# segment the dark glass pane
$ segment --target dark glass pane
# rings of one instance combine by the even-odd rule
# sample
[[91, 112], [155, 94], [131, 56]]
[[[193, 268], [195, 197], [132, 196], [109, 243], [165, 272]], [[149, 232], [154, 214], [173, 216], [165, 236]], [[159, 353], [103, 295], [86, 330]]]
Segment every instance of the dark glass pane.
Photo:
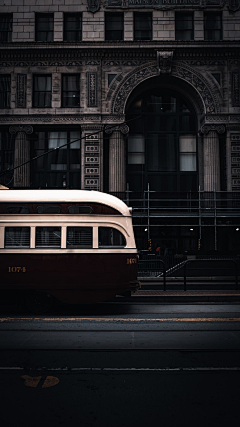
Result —
[[150, 13], [134, 13], [134, 40], [151, 40], [152, 38], [152, 14]]
[[0, 42], [11, 42], [12, 40], [12, 14], [1, 14], [0, 17]]
[[74, 14], [65, 14], [64, 17], [64, 41], [73, 42], [81, 41], [82, 39], [82, 15], [78, 13]]
[[80, 76], [78, 75], [64, 75], [63, 78], [63, 86], [62, 99], [63, 107], [76, 107], [80, 105]]
[[179, 130], [185, 132], [192, 131], [192, 132], [196, 130], [196, 123], [195, 116], [191, 115], [182, 115], [184, 116], [180, 116], [179, 121]]
[[11, 76], [6, 75], [2, 75], [1, 77], [0, 75], [0, 108], [10, 108], [10, 103], [11, 85]]
[[124, 20], [123, 13], [106, 13], [105, 16], [105, 39], [108, 40], [123, 40], [124, 38]]
[[36, 14], [36, 41], [43, 41], [47, 42], [53, 41], [54, 20], [54, 18], [53, 14]]
[[67, 227], [67, 248], [92, 248], [92, 227]]
[[147, 155], [148, 171], [175, 171], [177, 168], [177, 161], [176, 140], [174, 135], [149, 134], [146, 142], [147, 148]]
[[150, 185], [150, 189], [154, 191], [167, 192], [172, 192], [177, 191], [177, 175], [167, 174], [163, 174], [159, 175], [155, 174], [153, 175], [148, 175], [148, 182]]
[[60, 214], [61, 212], [61, 207], [59, 206], [38, 206], [37, 209], [37, 213], [40, 214]]
[[36, 248], [41, 247], [61, 248], [61, 227], [36, 227]]
[[71, 214], [80, 214], [85, 215], [92, 214], [93, 210], [92, 207], [88, 206], [69, 206], [68, 209], [68, 213]]
[[13, 247], [18, 248], [29, 248], [30, 246], [30, 227], [6, 227], [5, 230], [5, 242], [4, 247], [7, 248]]
[[109, 227], [99, 227], [98, 231], [99, 233], [99, 247], [122, 247], [126, 246], [126, 240], [124, 236], [119, 230]]
[[178, 40], [193, 40], [194, 36], [193, 25], [193, 13], [176, 13], [175, 16], [175, 39]]
[[187, 175], [181, 175], [180, 178], [180, 191], [197, 191], [197, 178], [196, 174], [194, 175], [189, 174]]
[[21, 206], [9, 206], [8, 208], [7, 206], [6, 213], [11, 214], [29, 214], [30, 212], [30, 208], [26, 206], [25, 207]]

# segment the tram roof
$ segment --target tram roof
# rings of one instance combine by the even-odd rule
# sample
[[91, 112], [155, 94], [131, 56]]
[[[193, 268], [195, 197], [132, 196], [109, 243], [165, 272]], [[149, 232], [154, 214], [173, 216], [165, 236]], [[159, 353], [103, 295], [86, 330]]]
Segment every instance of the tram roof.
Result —
[[109, 206], [115, 209], [125, 216], [130, 216], [131, 209], [122, 201], [116, 197], [102, 192], [96, 191], [60, 189], [52, 190], [38, 189], [10, 190], [6, 191], [0, 191], [0, 202], [9, 203], [54, 203], [77, 202], [98, 203]]

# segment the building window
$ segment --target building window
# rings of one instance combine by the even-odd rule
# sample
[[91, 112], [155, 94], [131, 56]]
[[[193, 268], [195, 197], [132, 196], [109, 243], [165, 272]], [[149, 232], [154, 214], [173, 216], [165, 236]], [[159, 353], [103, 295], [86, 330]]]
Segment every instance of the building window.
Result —
[[80, 75], [78, 74], [71, 74], [73, 75], [67, 74], [69, 75], [63, 75], [62, 80], [62, 107], [79, 107], [80, 105]]
[[[4, 132], [0, 132], [0, 171], [7, 171], [8, 169], [12, 170], [14, 163], [14, 140], [13, 136], [8, 132], [10, 131], [6, 131]], [[13, 175], [14, 173], [15, 172], [11, 171], [6, 173], [0, 177], [0, 184], [1, 184], [8, 187], [9, 185], [13, 186]]]
[[34, 163], [31, 171], [32, 173], [32, 180], [33, 186], [39, 188], [62, 188], [66, 186], [69, 188], [81, 188], [81, 153], [80, 134], [79, 130], [73, 130], [69, 131], [40, 131], [35, 133], [37, 138], [32, 144], [33, 150], [30, 157], [36, 157], [49, 151], [53, 151], [47, 155], [39, 157]]
[[124, 40], [124, 17], [123, 13], [119, 12], [120, 13], [105, 13], [105, 40]]
[[54, 14], [50, 13], [43, 14], [39, 13], [40, 14], [36, 14], [36, 23], [35, 21], [36, 29], [36, 34], [35, 32], [36, 37], [36, 41], [46, 42], [50, 42], [53, 41], [54, 37]]
[[0, 108], [10, 108], [10, 104], [11, 86], [11, 76], [9, 75], [0, 75]]
[[64, 41], [71, 42], [78, 42], [82, 40], [82, 14], [80, 13], [75, 13], [73, 14], [69, 13], [65, 13], [64, 16]]
[[11, 42], [12, 40], [12, 14], [1, 14], [0, 17], [0, 42]]
[[52, 80], [51, 76], [47, 75], [36, 75], [35, 77], [34, 75], [33, 86], [33, 107], [37, 107], [42, 108], [51, 107], [52, 89]]
[[194, 38], [194, 16], [192, 12], [186, 12], [188, 13], [180, 12], [176, 12], [175, 15], [175, 39], [178, 40], [193, 40]]
[[222, 16], [221, 12], [205, 12], [204, 15], [204, 39], [206, 40], [210, 40], [217, 41], [222, 40]]
[[152, 40], [152, 13], [140, 13], [136, 12], [135, 14], [134, 12], [134, 40]]

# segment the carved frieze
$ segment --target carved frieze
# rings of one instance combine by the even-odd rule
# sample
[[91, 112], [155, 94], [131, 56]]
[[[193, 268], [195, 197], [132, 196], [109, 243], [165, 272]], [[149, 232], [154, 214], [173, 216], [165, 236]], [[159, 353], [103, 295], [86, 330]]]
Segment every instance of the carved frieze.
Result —
[[96, 107], [97, 105], [97, 73], [95, 72], [91, 72], [87, 73], [88, 92], [88, 107]]
[[237, 107], [240, 106], [240, 71], [238, 71], [232, 73], [232, 94], [233, 106]]
[[17, 86], [16, 103], [16, 107], [19, 108], [26, 108], [26, 89], [27, 75], [25, 74], [17, 74]]
[[[214, 88], [209, 83], [203, 75], [190, 67], [184, 66], [180, 63], [177, 63], [172, 66], [172, 75], [188, 83], [197, 91], [204, 103], [206, 113], [217, 113], [220, 109], [218, 94]], [[159, 75], [159, 67], [153, 63], [139, 67], [126, 76], [113, 94], [111, 110], [114, 113], [123, 114], [128, 97], [135, 87], [146, 79]]]

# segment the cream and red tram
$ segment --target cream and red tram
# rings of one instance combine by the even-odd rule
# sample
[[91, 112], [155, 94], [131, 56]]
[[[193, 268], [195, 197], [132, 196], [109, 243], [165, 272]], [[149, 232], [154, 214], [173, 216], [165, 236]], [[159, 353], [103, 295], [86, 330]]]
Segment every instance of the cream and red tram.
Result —
[[66, 303], [74, 303], [81, 304], [101, 302], [137, 289], [137, 253], [132, 224], [131, 208], [117, 198], [110, 195], [94, 191], [72, 190], [0, 190], [0, 290], [2, 295], [6, 294], [22, 298], [28, 307], [34, 311], [47, 309], [52, 297]]

